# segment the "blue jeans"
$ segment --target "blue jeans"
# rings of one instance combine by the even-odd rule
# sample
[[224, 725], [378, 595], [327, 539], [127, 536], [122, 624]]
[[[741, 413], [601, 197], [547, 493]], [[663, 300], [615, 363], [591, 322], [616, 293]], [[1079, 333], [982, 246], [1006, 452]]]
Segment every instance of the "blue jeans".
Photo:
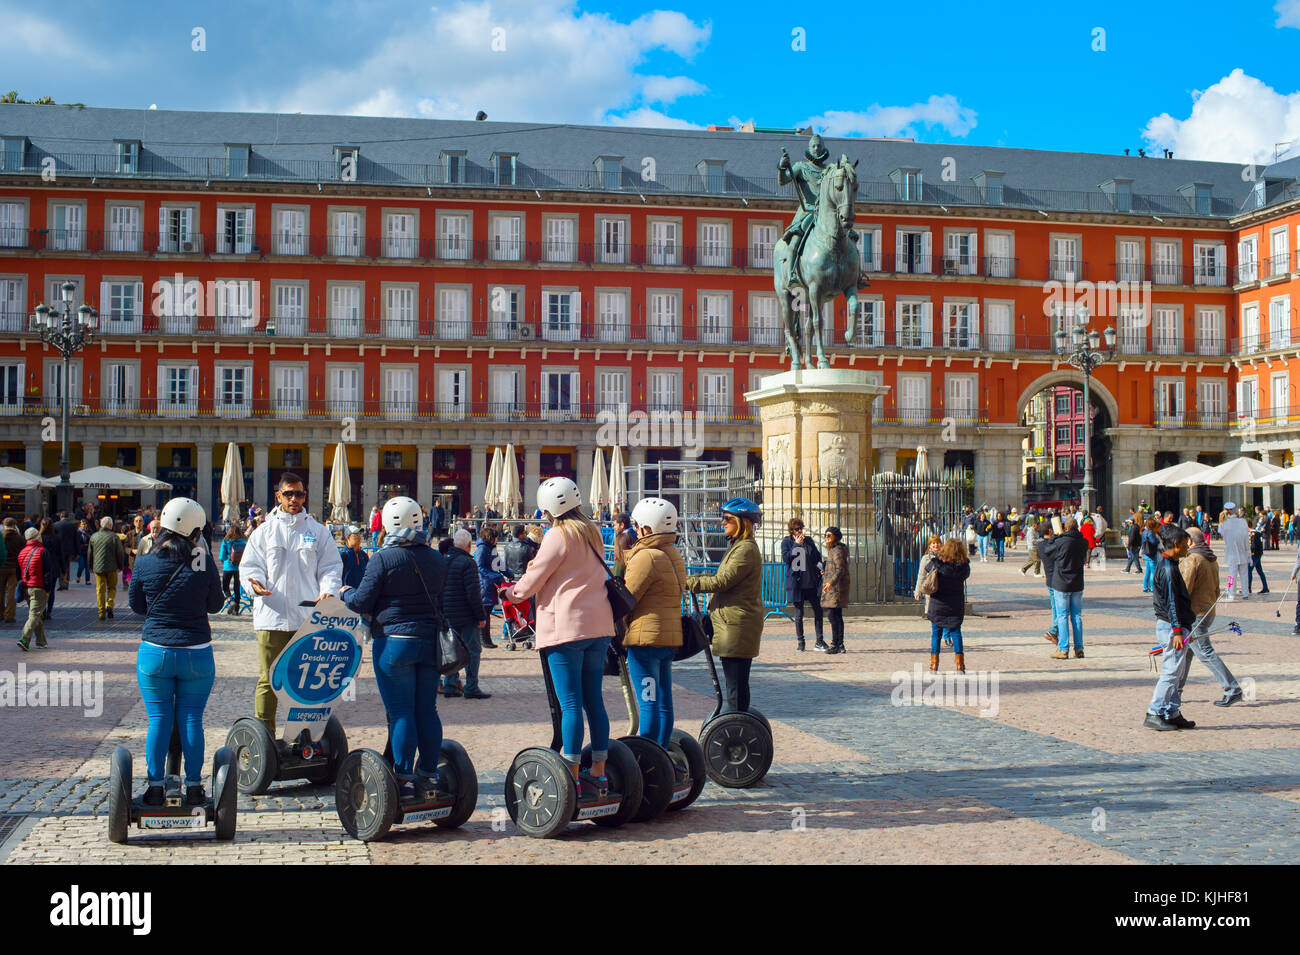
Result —
[[[466, 627], [459, 628], [457, 632], [467, 648], [469, 657], [469, 662], [464, 671], [466, 675], [464, 686], [466, 693], [479, 690], [479, 672], [481, 659], [482, 643], [481, 635], [485, 630], [478, 628], [476, 624], [471, 624]], [[444, 688], [451, 688], [455, 686], [460, 671], [454, 671], [444, 676]]]
[[1262, 586], [1262, 592], [1268, 590], [1268, 585], [1266, 577], [1261, 564], [1261, 558], [1257, 556], [1252, 556], [1251, 561], [1247, 566], [1247, 578], [1248, 580], [1247, 593], [1250, 593], [1253, 585], [1253, 575], [1257, 572], [1261, 580]]
[[653, 740], [665, 748], [669, 746], [674, 720], [672, 693], [671, 667], [676, 647], [629, 646], [627, 661], [630, 677], [639, 707], [639, 735]]
[[385, 636], [373, 639], [373, 657], [376, 682], [385, 707], [396, 772], [409, 775], [416, 771], [416, 750], [419, 754], [418, 772], [425, 775], [436, 773], [443, 735], [442, 726], [436, 709], [438, 670], [438, 646], [436, 640], [414, 637]]
[[[1240, 692], [1241, 688], [1234, 675], [1218, 656], [1208, 637], [1201, 637], [1191, 643], [1192, 652], [1211, 672], [1222, 688], [1225, 693], [1231, 693]], [[1187, 676], [1184, 672], [1184, 681]], [[1208, 629], [1202, 626], [1202, 630]]]
[[1143, 575], [1143, 586], [1144, 592], [1149, 592], [1153, 589], [1155, 568], [1155, 558], [1144, 556], [1142, 558], [1144, 570]]
[[994, 547], [996, 556], [999, 561], [1003, 560], [1005, 556], [1005, 538], [998, 538], [993, 540]]
[[1070, 647], [1070, 633], [1072, 625], [1074, 636], [1074, 649], [1083, 650], [1082, 615], [1082, 591], [1069, 593], [1053, 590], [1054, 614], [1058, 640], [1058, 651], [1068, 651]]
[[1172, 648], [1172, 627], [1168, 622], [1156, 620], [1156, 639], [1164, 647], [1160, 672], [1147, 713], [1169, 719], [1180, 713], [1182, 689], [1187, 677], [1193, 652], [1186, 644], [1182, 650], [1177, 651]]
[[174, 724], [179, 721], [186, 786], [202, 785], [203, 776], [204, 742], [202, 715], [215, 679], [214, 659], [211, 646], [198, 649], [168, 648], [142, 642], [137, 653], [137, 678], [148, 716], [146, 743], [146, 762], [149, 785], [163, 785], [166, 759]]
[[986, 559], [989, 545], [989, 535], [977, 535], [977, 542], [978, 550], [981, 560]]
[[91, 583], [90, 573], [88, 565], [88, 555], [82, 554], [77, 559], [77, 567], [75, 580], [79, 582], [84, 578], [87, 583]]
[[955, 654], [964, 653], [962, 639], [961, 627], [944, 628], [932, 622], [931, 654], [936, 655], [940, 654], [941, 638], [946, 638], [952, 641], [953, 650]]
[[546, 649], [546, 659], [561, 711], [562, 757], [571, 764], [579, 764], [584, 734], [584, 710], [591, 727], [592, 762], [604, 761], [608, 757], [609, 735], [609, 721], [604, 705], [601, 689], [606, 649], [612, 637], [598, 637], [560, 644]]

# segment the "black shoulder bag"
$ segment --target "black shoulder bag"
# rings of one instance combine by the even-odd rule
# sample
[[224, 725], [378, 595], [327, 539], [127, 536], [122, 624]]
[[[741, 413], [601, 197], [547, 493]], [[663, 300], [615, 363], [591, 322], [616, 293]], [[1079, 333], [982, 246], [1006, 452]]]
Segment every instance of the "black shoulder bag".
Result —
[[429, 592], [418, 567], [418, 561], [408, 551], [405, 555], [410, 559], [414, 571], [430, 603], [433, 614], [438, 626], [439, 670], [442, 675], [454, 673], [468, 666], [470, 662], [469, 650], [455, 629], [444, 625], [438, 610], [438, 606]]
[[636, 599], [631, 593], [622, 579], [613, 575], [603, 558], [587, 540], [589, 547], [607, 574], [605, 585], [607, 596], [616, 625], [630, 614], [636, 608]]

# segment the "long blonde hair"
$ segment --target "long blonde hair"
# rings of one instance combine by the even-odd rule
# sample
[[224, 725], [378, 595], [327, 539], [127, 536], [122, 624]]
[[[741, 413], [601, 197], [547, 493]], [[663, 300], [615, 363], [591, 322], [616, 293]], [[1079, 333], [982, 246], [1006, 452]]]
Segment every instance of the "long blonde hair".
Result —
[[604, 542], [598, 526], [578, 508], [573, 508], [564, 515], [552, 518], [552, 527], [565, 535], [568, 540], [578, 544], [589, 543], [603, 559], [604, 549]]
[[737, 542], [748, 539], [750, 540], [754, 539], [753, 524], [752, 520], [738, 515], [731, 515], [736, 519], [739, 529], [733, 541]]

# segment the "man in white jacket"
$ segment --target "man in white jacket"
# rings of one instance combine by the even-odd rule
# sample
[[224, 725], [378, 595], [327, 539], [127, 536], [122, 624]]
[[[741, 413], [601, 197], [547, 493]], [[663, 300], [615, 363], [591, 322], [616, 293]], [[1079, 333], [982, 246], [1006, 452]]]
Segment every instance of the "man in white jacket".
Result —
[[1232, 583], [1225, 599], [1232, 600], [1238, 597], [1245, 599], [1242, 586], [1250, 561], [1249, 537], [1250, 529], [1246, 521], [1238, 514], [1234, 503], [1228, 502], [1224, 504], [1225, 517], [1219, 529], [1224, 544], [1225, 560]]
[[342, 586], [342, 563], [340, 553], [329, 531], [305, 511], [306, 494], [301, 477], [286, 471], [278, 481], [277, 504], [249, 537], [238, 569], [242, 586], [254, 594], [254, 624], [259, 650], [260, 671], [255, 696], [255, 715], [266, 724], [275, 738], [277, 699], [269, 679], [272, 664], [298, 628], [308, 617], [312, 608], [300, 606], [303, 601], [315, 601], [338, 592]]

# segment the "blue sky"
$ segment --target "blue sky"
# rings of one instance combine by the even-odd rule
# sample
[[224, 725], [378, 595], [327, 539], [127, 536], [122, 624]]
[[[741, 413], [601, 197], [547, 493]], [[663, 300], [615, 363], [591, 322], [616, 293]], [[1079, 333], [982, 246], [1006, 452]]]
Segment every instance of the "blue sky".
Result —
[[[619, 0], [441, 0], [437, 3], [351, 0], [151, 4], [47, 1], [39, 6], [0, 0], [0, 88], [98, 106], [322, 112], [469, 118], [481, 107], [495, 120], [699, 126], [751, 120], [762, 126], [789, 127], [810, 121], [837, 135], [909, 135], [922, 140], [1107, 152], [1142, 146], [1173, 148], [1178, 157], [1245, 161], [1271, 159], [1277, 142], [1300, 141], [1300, 0], [1168, 4], [1096, 3], [1083, 10], [1039, 3], [842, 4], [848, 22], [817, 24], [811, 13], [837, 7], [768, 2], [664, 3], [658, 9]], [[193, 51], [193, 28], [203, 28], [206, 51]], [[803, 28], [806, 50], [793, 50], [795, 28]]]

